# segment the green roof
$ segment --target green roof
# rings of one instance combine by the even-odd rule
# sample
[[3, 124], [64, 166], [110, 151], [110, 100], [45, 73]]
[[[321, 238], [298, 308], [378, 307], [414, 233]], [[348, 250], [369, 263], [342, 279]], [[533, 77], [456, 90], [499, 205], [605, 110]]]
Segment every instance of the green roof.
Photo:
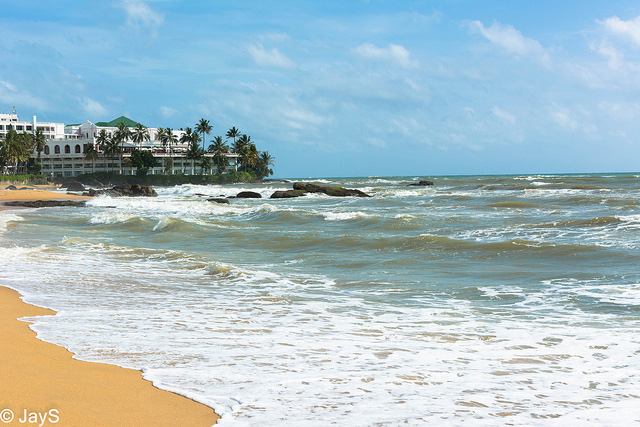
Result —
[[97, 125], [95, 126], [106, 127], [116, 127], [121, 123], [122, 123], [127, 127], [135, 127], [138, 123], [124, 116], [115, 119], [109, 122], [100, 122], [94, 123]]

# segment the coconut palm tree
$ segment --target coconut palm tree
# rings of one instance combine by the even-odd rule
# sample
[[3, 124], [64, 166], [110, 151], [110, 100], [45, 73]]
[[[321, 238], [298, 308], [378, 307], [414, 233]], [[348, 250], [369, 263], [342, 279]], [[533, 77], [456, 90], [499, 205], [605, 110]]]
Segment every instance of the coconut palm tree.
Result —
[[233, 139], [233, 144], [235, 144], [236, 139], [239, 135], [240, 137], [240, 132], [235, 126], [228, 130], [227, 132], [225, 136], [226, 136], [226, 140], [231, 139], [229, 138]]
[[213, 129], [213, 127], [208, 120], [201, 118], [201, 120], [197, 123], [195, 127], [195, 131], [202, 134], [203, 150], [204, 152], [205, 148], [204, 146], [205, 144], [205, 134], [208, 135]]
[[42, 168], [41, 155], [42, 152], [46, 146], [46, 140], [43, 132], [41, 129], [37, 129], [33, 137], [34, 147], [38, 154], [37, 157], [38, 162], [39, 162]]
[[95, 171], [95, 160], [97, 160], [99, 156], [99, 154], [95, 147], [96, 146], [92, 143], [87, 143], [89, 144], [85, 144], [84, 151], [84, 157], [86, 160], [90, 160], [92, 163], [92, 173], [96, 172]]
[[33, 136], [24, 132], [20, 134], [11, 127], [10, 127], [5, 136], [0, 148], [0, 156], [5, 162], [10, 164], [13, 163], [14, 173], [18, 175], [19, 169], [19, 163], [27, 161], [31, 155], [33, 150]]
[[171, 128], [167, 127], [164, 131], [166, 140], [166, 144], [168, 145], [169, 149], [169, 156], [171, 161], [171, 165], [173, 166], [172, 153], [172, 146], [178, 143], [178, 139], [176, 135], [173, 132]]
[[245, 147], [246, 148], [249, 144], [253, 143], [251, 141], [251, 137], [246, 135], [247, 134], [243, 134], [236, 140], [234, 140], [234, 142], [232, 146], [232, 151], [237, 154], [241, 154], [241, 153]]
[[[158, 141], [160, 141], [166, 153], [166, 148], [168, 143], [167, 134], [165, 129], [161, 127], [157, 128], [157, 133], [156, 137]], [[165, 156], [162, 157], [163, 161], [163, 171], [165, 171], [166, 167]]]
[[204, 170], [209, 171], [212, 167], [212, 163], [211, 158], [203, 155], [201, 160], [200, 163], [201, 171], [201, 175], [204, 174]]
[[108, 138], [103, 150], [106, 157], [107, 157], [111, 160], [110, 165], [111, 163], [111, 172], [113, 172], [113, 161], [120, 152], [121, 154], [121, 148], [119, 142], [114, 138]]
[[[195, 165], [197, 160], [201, 159], [204, 155], [199, 145], [199, 135], [197, 139], [191, 138], [188, 149], [186, 155], [186, 159], [192, 160], [191, 161], [192, 168], [191, 173], [192, 175], [195, 174]], [[196, 135], [198, 134], [193, 134]]]
[[212, 141], [212, 143], [208, 149], [210, 152], [214, 153], [213, 160], [217, 167], [217, 173], [220, 174], [228, 164], [228, 159], [225, 155], [229, 150], [229, 148], [223, 141], [221, 136], [216, 136]]
[[150, 141], [150, 136], [148, 131], [146, 127], [139, 123], [137, 123], [135, 128], [133, 132], [132, 133], [132, 141], [138, 144], [138, 148], [141, 148], [141, 144], [145, 141]]
[[122, 176], [123, 172], [122, 168], [123, 166], [122, 162], [123, 160], [123, 153], [124, 149], [122, 145], [129, 139], [131, 138], [132, 134], [129, 128], [122, 122], [120, 122], [117, 127], [116, 131], [114, 132], [113, 139], [116, 143], [117, 147], [117, 154], [119, 154], [120, 160], [120, 173]]
[[258, 161], [258, 175], [261, 177], [265, 177], [273, 174], [273, 170], [268, 167], [273, 166], [275, 158], [268, 153], [268, 150], [260, 153]]

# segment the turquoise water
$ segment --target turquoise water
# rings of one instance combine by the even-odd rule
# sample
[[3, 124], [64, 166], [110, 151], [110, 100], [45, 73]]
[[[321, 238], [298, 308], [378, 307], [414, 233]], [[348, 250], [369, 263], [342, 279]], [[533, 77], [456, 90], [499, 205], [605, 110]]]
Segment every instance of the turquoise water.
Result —
[[95, 198], [85, 207], [0, 212], [0, 282], [24, 293], [27, 301], [56, 309], [58, 316], [38, 320], [34, 326], [40, 337], [67, 347], [80, 358], [142, 369], [158, 386], [181, 393], [214, 407], [226, 423], [240, 425], [342, 425], [403, 424], [545, 425], [588, 423], [612, 425], [640, 422], [640, 336], [640, 175], [623, 175], [563, 175], [436, 177], [434, 187], [408, 187], [417, 178], [342, 178], [305, 181], [362, 189], [373, 198], [330, 198], [320, 194], [285, 200], [233, 199], [229, 206], [207, 202], [205, 196], [233, 195], [246, 188], [268, 197], [273, 191], [292, 188], [286, 183], [158, 188], [159, 198]]

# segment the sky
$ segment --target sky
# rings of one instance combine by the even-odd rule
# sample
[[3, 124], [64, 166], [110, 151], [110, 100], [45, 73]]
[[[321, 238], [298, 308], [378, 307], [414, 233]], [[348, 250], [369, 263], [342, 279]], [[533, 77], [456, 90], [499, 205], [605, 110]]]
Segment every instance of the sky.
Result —
[[501, 0], [347, 1], [100, 0], [0, 1], [0, 112], [8, 112], [15, 106], [21, 119], [70, 123], [108, 121], [123, 115], [150, 127], [192, 128], [201, 117], [210, 120], [214, 128], [209, 140], [235, 126], [275, 157], [275, 177], [416, 176], [499, 174], [630, 172], [640, 170], [640, 2], [627, 0], [505, 1]]

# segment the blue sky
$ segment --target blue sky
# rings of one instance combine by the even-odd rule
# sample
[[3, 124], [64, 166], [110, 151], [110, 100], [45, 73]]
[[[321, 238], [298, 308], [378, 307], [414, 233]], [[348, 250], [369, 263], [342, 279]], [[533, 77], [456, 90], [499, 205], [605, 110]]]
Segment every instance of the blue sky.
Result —
[[0, 111], [16, 106], [22, 118], [65, 123], [110, 120], [123, 114], [148, 126], [191, 127], [203, 116], [214, 124], [214, 135], [222, 135], [232, 126], [238, 127], [276, 158], [276, 177], [542, 173], [639, 171], [640, 165], [640, 4], [636, 1], [492, 1], [462, 0], [436, 1], [192, 1], [163, 0], [81, 1], [44, 1], [3, 2], [0, 14]]

